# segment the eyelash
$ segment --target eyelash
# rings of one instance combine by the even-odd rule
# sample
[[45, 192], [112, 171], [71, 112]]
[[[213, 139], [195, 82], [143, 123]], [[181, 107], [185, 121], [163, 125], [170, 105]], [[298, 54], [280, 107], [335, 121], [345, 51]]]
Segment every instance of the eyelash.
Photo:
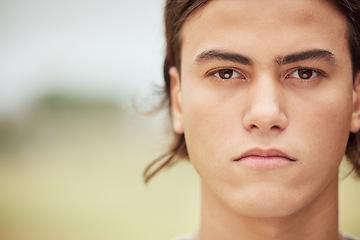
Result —
[[[325, 75], [322, 71], [304, 67], [302, 68], [298, 68], [291, 70], [291, 72], [285, 75], [285, 79], [292, 78], [298, 79], [306, 82], [310, 81], [314, 78], [319, 77], [317, 76], [324, 77]], [[214, 77], [219, 81], [225, 81], [237, 79], [245, 79], [246, 75], [241, 73], [237, 70], [235, 70], [231, 68], [221, 68], [223, 69], [218, 69], [210, 72], [205, 75]], [[303, 74], [307, 74], [304, 72], [308, 71], [311, 71], [311, 76], [308, 78], [301, 78], [299, 75], [299, 71], [303, 71]], [[229, 78], [224, 78], [219, 75], [221, 74], [230, 74], [230, 75]], [[297, 75], [299, 77], [293, 76], [291, 76], [298, 72]], [[233, 75], [238, 75], [237, 77], [233, 77]], [[225, 72], [221, 73], [221, 71]], [[316, 74], [315, 75], [315, 76], [312, 75]]]
[[[305, 68], [297, 68], [293, 70], [288, 74], [285, 77], [285, 79], [292, 78], [298, 79], [302, 81], [311, 81], [312, 79], [321, 76], [319, 77], [324, 77], [325, 75], [322, 71], [304, 67]], [[305, 72], [307, 71], [311, 71], [311, 76], [308, 78], [301, 78], [299, 75], [299, 71], [302, 71], [306, 74]], [[298, 77], [291, 76], [298, 72], [297, 75]], [[312, 75], [315, 74], [315, 76]]]
[[[215, 78], [219, 81], [225, 81], [237, 79], [244, 79], [246, 78], [245, 74], [240, 73], [240, 71], [239, 70], [235, 70], [231, 68], [221, 68], [210, 72], [206, 74], [207, 77], [211, 76]], [[221, 74], [228, 74], [230, 75], [229, 78], [223, 78], [219, 75]], [[233, 76], [236, 75], [235, 77]]]

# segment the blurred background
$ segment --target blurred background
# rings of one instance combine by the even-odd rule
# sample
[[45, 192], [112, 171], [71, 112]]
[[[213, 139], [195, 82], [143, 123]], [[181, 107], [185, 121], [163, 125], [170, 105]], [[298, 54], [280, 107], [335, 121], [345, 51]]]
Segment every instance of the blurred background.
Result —
[[[0, 6], [0, 240], [43, 240], [102, 239], [111, 240], [128, 239], [167, 240], [182, 234], [195, 231], [199, 220], [199, 179], [189, 163], [184, 161], [163, 172], [146, 185], [142, 182], [142, 172], [146, 165], [166, 150], [171, 141], [170, 127], [166, 111], [151, 116], [140, 114], [134, 106], [144, 111], [152, 109], [159, 100], [156, 92], [162, 85], [162, 61], [164, 50], [162, 15], [164, 0], [115, 1], [111, 0], [47, 0], [1, 0]], [[354, 233], [360, 236], [360, 183], [351, 176], [340, 182], [340, 223], [342, 231]], [[343, 166], [342, 176], [346, 176], [347, 166]]]

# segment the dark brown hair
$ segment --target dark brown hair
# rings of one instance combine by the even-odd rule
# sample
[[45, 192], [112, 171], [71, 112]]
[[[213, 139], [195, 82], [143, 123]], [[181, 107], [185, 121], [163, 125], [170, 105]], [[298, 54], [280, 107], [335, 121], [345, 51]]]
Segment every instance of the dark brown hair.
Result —
[[[211, 0], [167, 0], [166, 2], [164, 18], [165, 22], [166, 48], [166, 54], [164, 64], [164, 75], [165, 85], [163, 91], [164, 96], [160, 106], [171, 109], [170, 86], [170, 81], [169, 70], [173, 65], [180, 69], [181, 63], [180, 55], [181, 49], [181, 31], [182, 27], [190, 15], [205, 4]], [[351, 56], [353, 76], [360, 70], [360, 0], [331, 0], [347, 18], [348, 26], [348, 39]], [[157, 173], [164, 168], [172, 165], [181, 159], [188, 159], [188, 155], [185, 141], [184, 134], [178, 134], [174, 133], [174, 141], [169, 151], [164, 154], [151, 163], [144, 171], [144, 179], [146, 183]], [[348, 142], [345, 154], [347, 158], [353, 166], [353, 170], [360, 177], [360, 163], [359, 140], [359, 133], [350, 133]]]

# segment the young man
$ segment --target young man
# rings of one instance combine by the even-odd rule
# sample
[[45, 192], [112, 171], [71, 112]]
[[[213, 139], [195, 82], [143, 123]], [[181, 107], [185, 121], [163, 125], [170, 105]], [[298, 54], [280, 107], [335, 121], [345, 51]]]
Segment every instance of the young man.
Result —
[[345, 152], [354, 165], [355, 171], [360, 174], [357, 134], [360, 128], [360, 82], [358, 51], [359, 20], [360, 1], [300, 0], [213, 0], [207, 1], [167, 0], [166, 12], [167, 54], [165, 64], [166, 89], [170, 103], [173, 128], [179, 138], [164, 166], [171, 164], [177, 156], [188, 156], [201, 178], [202, 198], [202, 213], [199, 231], [188, 239], [195, 240], [261, 240], [330, 240], [347, 239], [338, 231], [338, 168]]

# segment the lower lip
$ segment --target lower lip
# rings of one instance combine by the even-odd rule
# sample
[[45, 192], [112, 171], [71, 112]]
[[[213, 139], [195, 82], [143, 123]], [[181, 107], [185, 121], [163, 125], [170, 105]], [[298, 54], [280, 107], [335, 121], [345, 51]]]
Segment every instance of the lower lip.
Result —
[[271, 169], [284, 167], [290, 165], [294, 163], [294, 161], [287, 159], [289, 158], [274, 156], [265, 157], [263, 156], [248, 156], [235, 161], [236, 162], [247, 167], [253, 168], [266, 169]]

